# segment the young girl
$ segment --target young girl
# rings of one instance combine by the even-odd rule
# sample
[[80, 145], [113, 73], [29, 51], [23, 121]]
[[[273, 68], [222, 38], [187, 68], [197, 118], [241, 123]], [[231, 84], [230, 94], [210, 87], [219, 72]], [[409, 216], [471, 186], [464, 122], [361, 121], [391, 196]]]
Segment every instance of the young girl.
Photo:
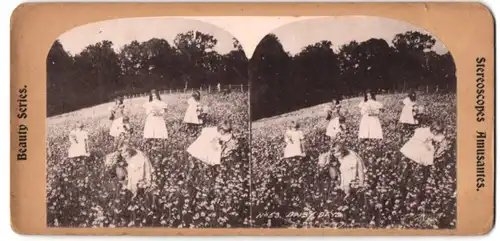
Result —
[[404, 106], [401, 113], [400, 117], [399, 122], [406, 126], [413, 126], [417, 124], [417, 122], [415, 118], [415, 108], [417, 104], [416, 99], [416, 94], [412, 91], [403, 101]]
[[339, 168], [340, 174], [340, 187], [348, 196], [351, 187], [356, 186], [364, 186], [364, 176], [365, 168], [364, 164], [362, 160], [357, 153], [353, 151], [348, 149], [343, 145], [337, 142], [333, 147], [333, 154], [340, 164]]
[[131, 126], [129, 116], [124, 116], [123, 119], [123, 132], [119, 135], [118, 140], [116, 148], [118, 148], [122, 143], [126, 142], [130, 142], [131, 136], [132, 138], [133, 130]]
[[444, 128], [442, 124], [436, 121], [429, 127], [425, 127], [417, 128], [413, 136], [400, 150], [403, 155], [412, 161], [408, 164], [412, 174], [410, 178], [418, 176], [422, 173], [422, 178], [420, 184], [420, 198], [422, 198], [425, 191], [424, 187], [430, 174], [430, 167], [434, 164], [434, 160], [441, 157], [444, 153], [447, 147], [447, 142], [444, 135]]
[[333, 155], [333, 153], [331, 150], [321, 154], [318, 158], [318, 165], [322, 172], [326, 169], [328, 172], [328, 174], [332, 180], [337, 181], [339, 172], [338, 167], [338, 162]]
[[337, 98], [334, 102], [334, 103], [333, 107], [328, 110], [327, 119], [329, 123], [326, 130], [326, 135], [330, 137], [332, 139], [330, 140], [335, 140], [338, 134], [345, 130], [345, 117], [341, 114], [340, 110], [341, 110], [340, 102]]
[[70, 146], [68, 150], [68, 157], [70, 158], [83, 157], [87, 157], [91, 154], [89, 154], [88, 137], [88, 132], [84, 130], [83, 129], [84, 125], [81, 123], [77, 123], [76, 128], [69, 133], [69, 136]]
[[117, 138], [124, 131], [123, 128], [123, 119], [125, 108], [123, 101], [123, 97], [119, 97], [115, 100], [115, 104], [111, 107], [110, 113], [111, 111], [110, 118], [108, 119], [112, 120], [112, 123], [110, 129], [110, 135], [113, 137]]
[[144, 128], [144, 132], [143, 135], [144, 139], [168, 139], [168, 133], [165, 121], [163, 117], [165, 113], [166, 107], [167, 109], [167, 104], [160, 99], [159, 93], [155, 90], [151, 90], [149, 97], [149, 101], [143, 105], [146, 111], [147, 116]]
[[233, 131], [231, 122], [229, 121], [223, 121], [218, 127], [218, 135], [217, 137], [221, 146], [221, 159], [224, 160], [230, 160], [233, 156], [233, 154], [237, 151], [238, 147], [238, 142], [237, 138], [233, 135]]
[[196, 134], [196, 126], [200, 125], [203, 123], [200, 117], [201, 114], [203, 109], [200, 102], [201, 97], [199, 92], [198, 91], [194, 91], [191, 98], [189, 99], [188, 100], [188, 107], [185, 114], [183, 122], [187, 124], [188, 126], [188, 132], [191, 132], [192, 136]]
[[361, 139], [383, 139], [383, 134], [380, 121], [378, 116], [383, 109], [383, 104], [377, 101], [374, 92], [366, 92], [364, 97], [364, 101], [359, 104], [360, 111], [362, 116], [360, 122], [358, 137]]
[[144, 153], [138, 150], [131, 147], [128, 143], [124, 143], [119, 149], [121, 157], [122, 157], [126, 164], [126, 175], [125, 188], [131, 192], [134, 198], [136, 196], [139, 189], [146, 189], [152, 185], [152, 178], [153, 168], [149, 160]]
[[217, 127], [207, 127], [202, 129], [200, 136], [188, 147], [186, 151], [195, 158], [208, 165], [216, 165], [220, 164], [222, 147], [221, 146], [218, 137], [219, 135]]
[[413, 137], [400, 149], [401, 153], [408, 158], [418, 164], [424, 166], [429, 166], [433, 165], [435, 155], [436, 145], [439, 149], [443, 145], [445, 137], [444, 134], [444, 129], [442, 124], [436, 121], [432, 123], [431, 127], [425, 127], [417, 128], [414, 133]]
[[305, 156], [303, 143], [304, 137], [303, 133], [300, 129], [300, 127], [299, 123], [292, 122], [290, 128], [286, 131], [284, 136], [285, 140], [286, 146], [284, 150], [284, 158], [289, 158], [299, 156]]

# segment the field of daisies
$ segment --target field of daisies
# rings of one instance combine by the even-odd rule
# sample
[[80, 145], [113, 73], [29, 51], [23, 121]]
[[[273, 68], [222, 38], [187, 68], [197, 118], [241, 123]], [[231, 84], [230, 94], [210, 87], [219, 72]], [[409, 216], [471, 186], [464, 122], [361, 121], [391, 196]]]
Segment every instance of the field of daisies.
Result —
[[[162, 100], [169, 104], [165, 118], [169, 133], [169, 139], [164, 142], [164, 148], [147, 145], [142, 138], [142, 132], [146, 116], [142, 105], [147, 101], [147, 97], [129, 99], [124, 102], [134, 132], [131, 143], [150, 158], [154, 169], [152, 189], [133, 198], [119, 186], [117, 180], [108, 177], [103, 170], [103, 159], [105, 155], [114, 151], [109, 131], [111, 123], [109, 119], [109, 108], [112, 103], [104, 104], [49, 118], [47, 122], [47, 181], [46, 185], [47, 219], [48, 226], [71, 227], [178, 227], [182, 228], [239, 227], [250, 224], [249, 169], [249, 138], [248, 93], [212, 94], [202, 95], [202, 104], [208, 107], [209, 121], [204, 126], [215, 126], [221, 119], [228, 118], [232, 121], [234, 132], [241, 144], [236, 158], [230, 164], [220, 167], [222, 175], [214, 177], [209, 169], [188, 155], [186, 150], [196, 137], [189, 135], [182, 124], [184, 114], [190, 94], [177, 94], [163, 95]], [[77, 121], [82, 122], [89, 134], [90, 158], [85, 160], [67, 159], [67, 151], [69, 144], [68, 135]]]
[[[373, 143], [361, 143], [357, 137], [360, 117], [358, 105], [362, 98], [343, 100], [343, 107], [347, 112], [346, 116], [347, 132], [341, 138], [348, 148], [358, 153], [365, 162], [367, 185], [346, 198], [344, 194], [329, 177], [327, 171], [317, 166], [318, 156], [330, 148], [325, 135], [325, 129], [328, 123], [326, 119], [325, 104], [258, 121], [252, 123], [252, 178], [252, 194], [252, 223], [255, 227], [264, 228], [279, 227], [283, 228], [318, 227], [341, 228], [390, 228], [441, 229], [455, 228], [456, 224], [456, 133], [456, 94], [437, 93], [418, 95], [418, 101], [425, 105], [428, 118], [443, 121], [446, 127], [445, 134], [452, 145], [443, 157], [436, 160], [430, 171], [430, 176], [424, 189], [419, 185], [422, 174], [398, 151], [410, 137], [412, 133], [405, 133], [397, 123], [403, 104], [404, 94], [386, 95], [377, 96], [377, 100], [384, 104], [385, 110], [380, 117], [385, 140]], [[299, 122], [305, 135], [306, 158], [282, 159], [284, 146], [283, 135], [287, 125], [292, 121]]]
[[[117, 181], [108, 177], [103, 170], [103, 157], [114, 150], [109, 133], [109, 103], [49, 118], [47, 122], [47, 222], [49, 226], [72, 227], [163, 227], [196, 228], [252, 227], [263, 228], [296, 228], [317, 227], [340, 228], [419, 228], [423, 229], [452, 228], [456, 227], [456, 160], [454, 143], [456, 138], [456, 94], [439, 93], [418, 95], [419, 101], [425, 105], [428, 118], [442, 120], [446, 127], [446, 136], [452, 145], [443, 157], [436, 160], [424, 191], [419, 184], [422, 176], [398, 151], [412, 133], [405, 133], [397, 123], [402, 106], [403, 94], [377, 96], [387, 109], [380, 117], [384, 133], [384, 140], [372, 143], [362, 143], [356, 138], [360, 116], [357, 106], [362, 98], [354, 98], [342, 101], [346, 113], [347, 132], [341, 137], [343, 142], [362, 157], [366, 166], [367, 185], [346, 198], [327, 174], [327, 170], [320, 168], [317, 163], [318, 156], [330, 148], [325, 133], [327, 123], [324, 104], [253, 122], [249, 133], [248, 95], [244, 93], [202, 95], [202, 102], [209, 107], [209, 122], [205, 125], [212, 126], [224, 118], [232, 119], [235, 133], [241, 144], [236, 160], [219, 168], [221, 175], [214, 177], [208, 167], [201, 165], [184, 151], [197, 138], [188, 134], [181, 123], [189, 94], [163, 95], [163, 99], [169, 106], [165, 117], [170, 137], [165, 143], [165, 148], [153, 147], [145, 143], [142, 138], [142, 130], [146, 116], [141, 106], [148, 98], [138, 98], [124, 101], [134, 130], [133, 144], [148, 155], [155, 170], [153, 176], [154, 188], [132, 199], [128, 193], [120, 189]], [[91, 157], [85, 160], [72, 160], [67, 158], [68, 134], [76, 121], [82, 122], [89, 133]], [[283, 135], [289, 121], [298, 121], [305, 136], [306, 158], [282, 159], [284, 145]]]

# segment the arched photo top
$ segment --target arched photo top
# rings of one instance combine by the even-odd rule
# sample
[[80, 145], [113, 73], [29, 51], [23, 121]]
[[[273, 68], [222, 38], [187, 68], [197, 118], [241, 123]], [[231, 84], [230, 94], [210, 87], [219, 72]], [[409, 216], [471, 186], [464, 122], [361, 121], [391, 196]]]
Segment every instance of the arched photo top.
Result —
[[249, 74], [252, 87], [251, 101], [252, 119], [256, 120], [273, 116], [331, 101], [337, 98], [348, 98], [360, 95], [367, 90], [376, 90], [381, 93], [390, 91], [407, 92], [422, 89], [426, 91], [444, 90], [455, 91], [456, 85], [456, 68], [454, 60], [444, 43], [427, 31], [405, 22], [387, 18], [367, 16], [338, 16], [301, 19], [281, 26], [273, 30], [259, 42], [249, 62]]
[[[404, 21], [382, 17], [370, 16], [339, 16], [335, 17], [322, 17], [299, 20], [279, 27], [270, 32], [279, 38], [285, 50], [291, 54], [294, 55], [302, 51], [305, 46], [311, 45], [324, 40], [330, 41], [335, 52], [337, 52], [342, 45], [350, 43], [352, 41], [363, 42], [373, 38], [378, 39], [384, 39], [390, 46], [394, 46], [395, 37], [399, 34], [404, 34], [408, 32], [418, 32], [422, 34], [431, 36], [435, 41], [432, 46], [428, 50], [434, 51], [438, 54], [446, 54], [448, 50], [445, 45], [435, 36], [426, 30], [411, 24]], [[413, 40], [418, 42], [418, 39]]]
[[83, 50], [87, 46], [106, 40], [111, 41], [114, 49], [118, 51], [123, 46], [133, 41], [143, 42], [155, 38], [164, 39], [169, 43], [173, 45], [174, 41], [178, 34], [185, 33], [191, 31], [196, 31], [213, 36], [218, 41], [211, 50], [218, 52], [220, 54], [226, 54], [237, 48], [235, 44], [239, 45], [239, 41], [230, 33], [224, 29], [212, 24], [203, 21], [178, 17], [149, 17], [147, 18], [122, 18], [91, 23], [76, 27], [65, 32], [58, 37], [58, 39], [67, 51], [71, 54], [77, 54]]
[[248, 86], [247, 69], [248, 60], [239, 41], [225, 29], [203, 21], [176, 17], [154, 17], [150, 18], [124, 18], [92, 23], [76, 27], [64, 33], [54, 42], [47, 56], [47, 111], [49, 116], [65, 113], [78, 109], [108, 102], [117, 97], [143, 95], [153, 89], [163, 92], [194, 90], [236, 88], [240, 91]]

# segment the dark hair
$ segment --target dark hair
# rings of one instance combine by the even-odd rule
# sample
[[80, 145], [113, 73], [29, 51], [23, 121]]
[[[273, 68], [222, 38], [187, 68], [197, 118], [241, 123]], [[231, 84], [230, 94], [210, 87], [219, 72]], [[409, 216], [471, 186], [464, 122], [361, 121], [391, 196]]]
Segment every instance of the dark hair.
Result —
[[344, 116], [339, 116], [339, 123], [345, 123], [346, 119]]
[[123, 96], [120, 96], [116, 98], [116, 101], [118, 101], [120, 105], [123, 104], [124, 100]]
[[293, 128], [299, 129], [300, 127], [300, 123], [299, 123], [295, 121], [291, 121], [290, 126]]
[[364, 92], [364, 100], [365, 102], [369, 100], [371, 98], [367, 97], [370, 95], [372, 100], [376, 100], [376, 95], [374, 91], [372, 91], [368, 90]]
[[192, 93], [192, 96], [195, 100], [199, 101], [201, 96], [200, 92], [199, 91], [195, 91]]
[[157, 100], [161, 100], [159, 93], [157, 90], [153, 89], [153, 91], [152, 89], [149, 95], [149, 102], [152, 102], [153, 100], [153, 95], [155, 96]]
[[119, 151], [121, 152], [121, 149], [125, 147], [127, 148], [127, 152], [132, 156], [133, 156], [137, 154], [137, 151], [133, 147], [129, 141], [125, 140], [124, 140], [120, 142], [118, 146]]
[[217, 126], [217, 130], [220, 131], [222, 130], [226, 132], [231, 132], [232, 130], [232, 124], [230, 120], [224, 120]]
[[339, 105], [341, 100], [341, 98], [339, 97], [337, 97], [333, 99], [333, 101], [335, 105]]
[[340, 148], [340, 153], [341, 151], [342, 156], [347, 156], [349, 154], [349, 150], [341, 143], [337, 142], [333, 145], [334, 150], [336, 147]]
[[416, 100], [416, 93], [414, 92], [410, 92], [408, 96], [409, 97], [411, 101], [415, 102]]
[[442, 133], [444, 132], [444, 128], [443, 124], [439, 121], [434, 121], [431, 123], [430, 130], [433, 132]]

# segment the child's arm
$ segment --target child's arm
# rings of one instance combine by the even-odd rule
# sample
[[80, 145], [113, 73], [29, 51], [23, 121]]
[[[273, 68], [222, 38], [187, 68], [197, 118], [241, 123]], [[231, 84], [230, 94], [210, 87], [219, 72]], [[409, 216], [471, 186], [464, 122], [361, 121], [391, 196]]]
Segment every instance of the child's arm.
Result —
[[300, 132], [300, 145], [303, 155], [305, 155], [305, 149], [304, 140], [304, 136], [302, 132]]
[[147, 158], [145, 156], [144, 169], [144, 178], [143, 176], [144, 184], [147, 186], [151, 185], [151, 178], [153, 170], [151, 164]]
[[362, 160], [358, 157], [357, 158], [357, 170], [359, 182], [359, 185], [362, 186], [364, 185], [365, 178], [364, 175], [364, 164]]
[[293, 144], [293, 141], [288, 131], [286, 131], [284, 136], [285, 142], [292, 144]]
[[115, 115], [115, 111], [113, 110], [111, 110], [110, 117], [109, 118], [110, 120], [114, 120]]
[[86, 132], [84, 140], [85, 148], [86, 152], [90, 151], [89, 150], [88, 138], [88, 134]]
[[73, 132], [71, 133], [70, 133], [69, 137], [71, 142], [75, 142], [73, 143], [78, 144], [78, 141], [75, 134]]
[[435, 151], [435, 158], [441, 158], [444, 154], [446, 150], [447, 150], [450, 143], [449, 143], [447, 139], [444, 138], [444, 135], [443, 138], [436, 140], [437, 146], [436, 150]]
[[403, 101], [403, 104], [406, 105], [410, 104], [411, 101], [410, 100], [407, 96]]
[[378, 102], [378, 106], [377, 106], [380, 112], [384, 112], [385, 110], [384, 105], [380, 102]]

